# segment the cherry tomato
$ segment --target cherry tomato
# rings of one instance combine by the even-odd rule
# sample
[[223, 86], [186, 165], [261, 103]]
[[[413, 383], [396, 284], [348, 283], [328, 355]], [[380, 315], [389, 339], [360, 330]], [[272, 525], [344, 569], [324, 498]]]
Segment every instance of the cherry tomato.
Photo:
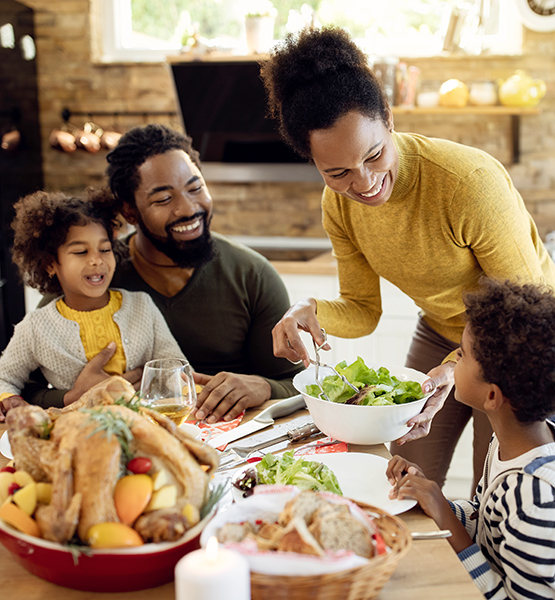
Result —
[[20, 489], [21, 489], [21, 486], [18, 484], [14, 482], [8, 486], [8, 495], [12, 495], [13, 494]]
[[149, 472], [152, 466], [152, 462], [149, 458], [143, 457], [134, 457], [127, 465], [127, 469], [134, 474], [145, 474]]
[[1, 467], [0, 472], [4, 472], [15, 473], [16, 469], [12, 467], [8, 466], [6, 466], [2, 468]]

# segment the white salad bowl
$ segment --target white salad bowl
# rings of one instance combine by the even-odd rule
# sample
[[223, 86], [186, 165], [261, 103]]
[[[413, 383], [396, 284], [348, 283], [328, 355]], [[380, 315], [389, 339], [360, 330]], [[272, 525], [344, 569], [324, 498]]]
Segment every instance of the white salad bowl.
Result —
[[[297, 391], [302, 394], [314, 422], [321, 431], [332, 438], [353, 444], [370, 445], [391, 442], [401, 437], [409, 431], [406, 424], [409, 419], [420, 413], [432, 392], [420, 400], [398, 405], [369, 406], [350, 405], [328, 401], [306, 394], [306, 386], [316, 384], [315, 366], [311, 366], [294, 377], [293, 384]], [[410, 368], [384, 365], [367, 365], [375, 369], [384, 366], [401, 381], [416, 381], [422, 384], [429, 378], [426, 374]], [[320, 380], [327, 376], [334, 374], [331, 368], [320, 367]]]

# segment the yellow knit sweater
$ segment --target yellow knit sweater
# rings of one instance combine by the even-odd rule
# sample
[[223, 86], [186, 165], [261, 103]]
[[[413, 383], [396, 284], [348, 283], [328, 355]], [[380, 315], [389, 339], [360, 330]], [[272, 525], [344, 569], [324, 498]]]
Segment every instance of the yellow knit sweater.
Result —
[[90, 311], [78, 311], [69, 307], [62, 298], [55, 303], [59, 313], [67, 319], [77, 322], [80, 327], [80, 335], [87, 361], [93, 358], [112, 341], [116, 342], [116, 352], [103, 369], [110, 375], [120, 375], [126, 371], [126, 360], [119, 328], [112, 316], [122, 307], [122, 294], [118, 291], [110, 290], [110, 299], [107, 305], [99, 309]]
[[369, 207], [346, 198], [326, 187], [323, 196], [323, 224], [330, 238], [338, 264], [340, 297], [334, 301], [317, 300], [318, 322], [332, 335], [343, 337], [359, 337], [373, 332], [381, 315], [380, 276], [388, 280], [414, 300], [428, 324], [440, 334], [458, 344], [464, 327], [463, 293], [476, 288], [479, 278], [484, 274], [493, 278], [540, 282], [555, 287], [555, 266], [545, 249], [532, 218], [502, 165], [485, 152], [444, 140], [429, 138], [414, 134], [392, 134], [400, 157], [399, 171], [391, 198], [381, 207]]

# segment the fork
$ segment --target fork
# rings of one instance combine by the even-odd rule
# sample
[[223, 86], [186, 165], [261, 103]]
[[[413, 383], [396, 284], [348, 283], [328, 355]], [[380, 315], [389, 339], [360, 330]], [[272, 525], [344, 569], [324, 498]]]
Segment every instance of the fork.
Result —
[[[338, 372], [333, 366], [321, 362], [319, 352], [327, 342], [327, 335], [325, 329], [321, 327], [321, 331], [324, 337], [324, 341], [321, 345], [317, 345], [316, 341], [313, 338], [313, 343], [316, 360], [309, 358], [309, 362], [316, 367], [315, 371], [316, 377], [316, 382], [320, 389], [320, 397], [323, 397], [325, 400], [330, 401], [329, 397], [324, 390], [319, 375], [320, 368], [328, 368], [356, 393], [360, 391], [357, 387], [350, 383], [346, 377]], [[289, 361], [295, 364], [299, 364], [303, 361], [301, 359], [297, 361]]]

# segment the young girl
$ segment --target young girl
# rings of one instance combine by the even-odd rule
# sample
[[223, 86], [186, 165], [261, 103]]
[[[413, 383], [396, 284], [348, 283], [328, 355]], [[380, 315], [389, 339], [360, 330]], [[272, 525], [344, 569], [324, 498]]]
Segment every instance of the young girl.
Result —
[[[137, 367], [154, 358], [184, 357], [160, 312], [147, 293], [109, 289], [116, 264], [116, 255], [123, 246], [114, 237], [117, 221], [113, 198], [104, 190], [89, 190], [84, 197], [69, 197], [60, 193], [37, 192], [19, 200], [15, 206], [13, 258], [25, 282], [45, 294], [58, 294], [60, 298], [27, 315], [16, 327], [10, 342], [0, 358], [0, 421], [9, 409], [24, 403], [19, 394], [32, 371], [39, 367], [50, 385], [60, 389], [71, 389], [84, 366], [104, 348], [115, 343], [116, 350], [104, 369], [109, 375], [120, 374]], [[66, 393], [64, 405], [78, 399]]]

